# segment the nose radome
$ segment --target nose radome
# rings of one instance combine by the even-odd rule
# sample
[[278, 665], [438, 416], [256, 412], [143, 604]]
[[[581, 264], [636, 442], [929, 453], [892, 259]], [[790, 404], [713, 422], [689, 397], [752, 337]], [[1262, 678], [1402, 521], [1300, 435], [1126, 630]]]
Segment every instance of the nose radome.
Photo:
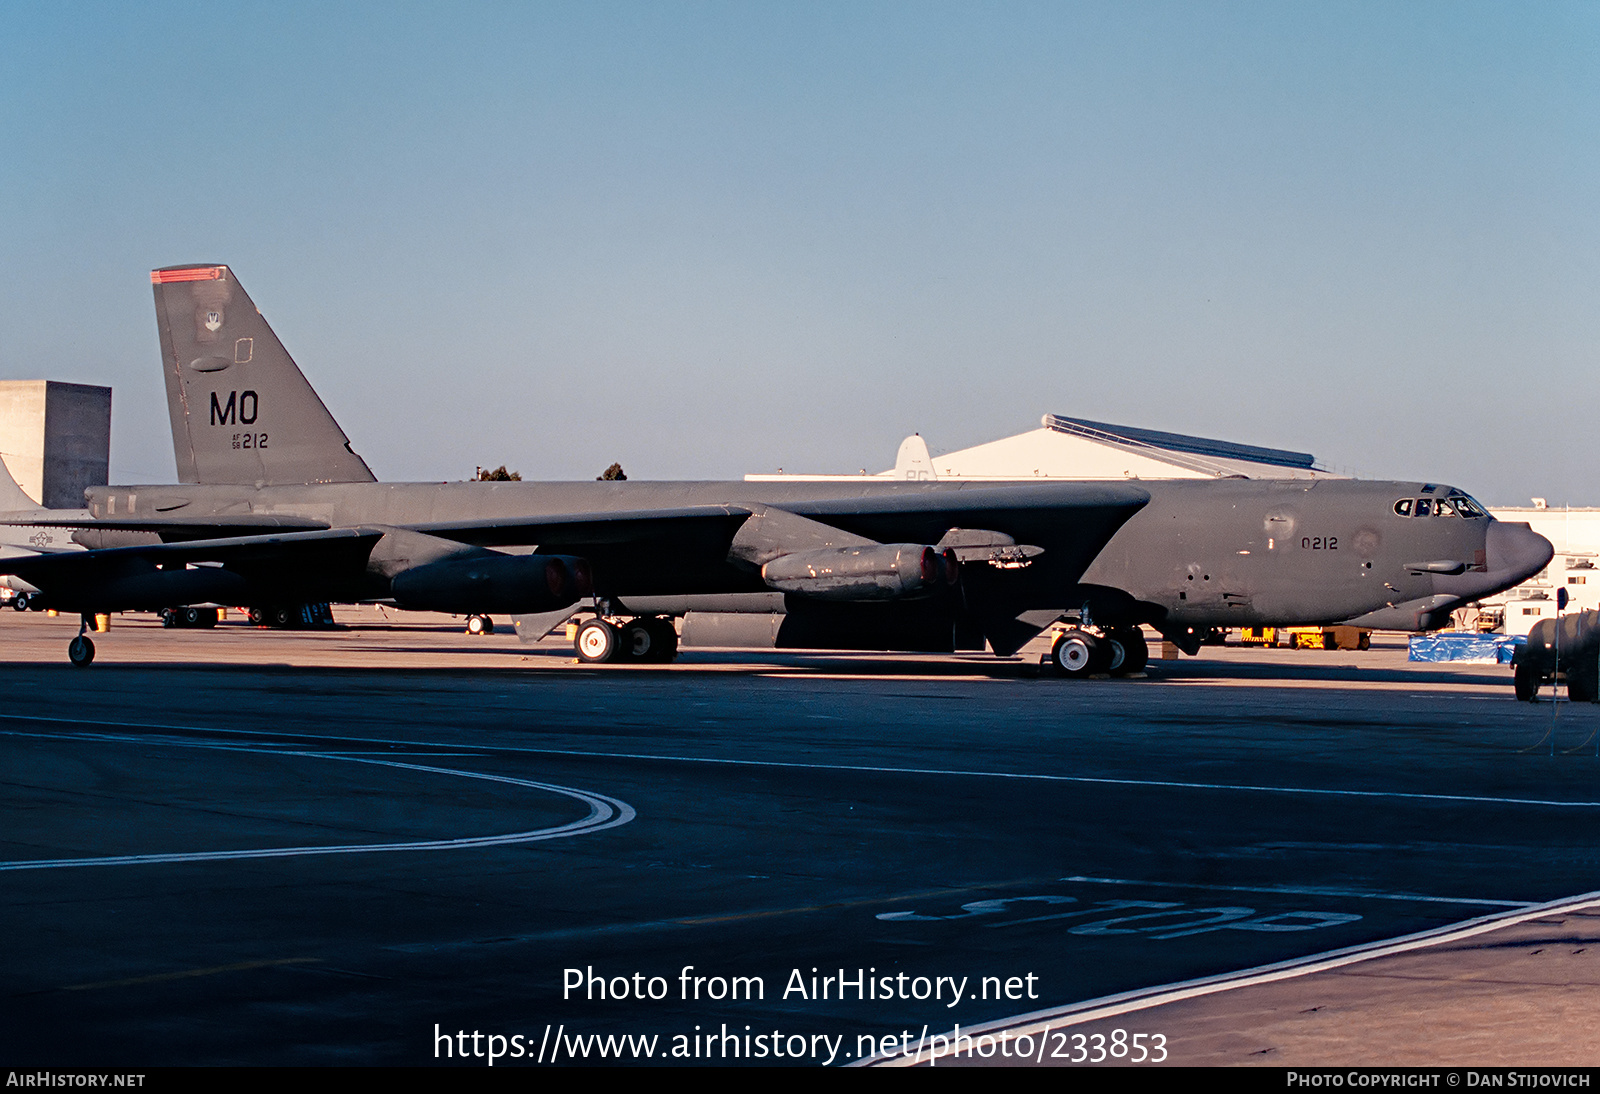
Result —
[[1548, 539], [1532, 531], [1530, 525], [1524, 522], [1511, 523], [1495, 520], [1486, 530], [1486, 568], [1490, 574], [1506, 574], [1509, 584], [1519, 584], [1543, 570], [1553, 558], [1554, 548]]

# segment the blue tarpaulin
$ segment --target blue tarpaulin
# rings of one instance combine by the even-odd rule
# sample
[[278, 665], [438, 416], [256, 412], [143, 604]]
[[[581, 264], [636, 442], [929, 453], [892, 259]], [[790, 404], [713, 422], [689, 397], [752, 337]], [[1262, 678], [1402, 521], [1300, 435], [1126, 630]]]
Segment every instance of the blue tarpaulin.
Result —
[[1436, 634], [1414, 635], [1410, 637], [1408, 660], [1423, 662], [1459, 662], [1497, 664], [1510, 664], [1518, 646], [1526, 643], [1526, 637], [1462, 632], [1447, 632]]

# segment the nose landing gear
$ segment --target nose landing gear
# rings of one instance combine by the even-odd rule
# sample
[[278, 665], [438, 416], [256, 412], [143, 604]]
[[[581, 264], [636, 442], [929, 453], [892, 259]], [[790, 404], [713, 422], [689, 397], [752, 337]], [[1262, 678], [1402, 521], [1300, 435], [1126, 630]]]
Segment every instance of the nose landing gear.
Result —
[[87, 667], [93, 662], [95, 654], [95, 647], [93, 642], [87, 634], [92, 622], [92, 616], [85, 614], [81, 618], [79, 635], [69, 643], [68, 651], [69, 659], [75, 667]]

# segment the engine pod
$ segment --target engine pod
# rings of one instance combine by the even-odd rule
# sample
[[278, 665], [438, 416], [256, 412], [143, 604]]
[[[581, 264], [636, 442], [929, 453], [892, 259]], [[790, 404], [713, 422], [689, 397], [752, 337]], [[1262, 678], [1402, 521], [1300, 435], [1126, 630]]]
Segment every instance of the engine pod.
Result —
[[587, 561], [575, 557], [547, 554], [511, 555], [485, 554], [434, 562], [404, 570], [393, 577], [390, 588], [395, 601], [403, 608], [461, 614], [529, 614], [555, 610], [572, 604], [590, 592]]
[[888, 544], [795, 552], [770, 561], [761, 568], [762, 578], [770, 588], [823, 600], [854, 601], [890, 600], [928, 595], [940, 584], [945, 568], [935, 547], [915, 544]]

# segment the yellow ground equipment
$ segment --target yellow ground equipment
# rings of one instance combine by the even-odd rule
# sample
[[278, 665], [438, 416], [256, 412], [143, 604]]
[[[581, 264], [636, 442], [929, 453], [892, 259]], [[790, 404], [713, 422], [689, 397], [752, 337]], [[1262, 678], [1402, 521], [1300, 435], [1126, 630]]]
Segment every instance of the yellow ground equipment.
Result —
[[1287, 646], [1297, 649], [1354, 650], [1367, 650], [1370, 646], [1370, 630], [1345, 626], [1330, 627], [1297, 627], [1284, 629]]

